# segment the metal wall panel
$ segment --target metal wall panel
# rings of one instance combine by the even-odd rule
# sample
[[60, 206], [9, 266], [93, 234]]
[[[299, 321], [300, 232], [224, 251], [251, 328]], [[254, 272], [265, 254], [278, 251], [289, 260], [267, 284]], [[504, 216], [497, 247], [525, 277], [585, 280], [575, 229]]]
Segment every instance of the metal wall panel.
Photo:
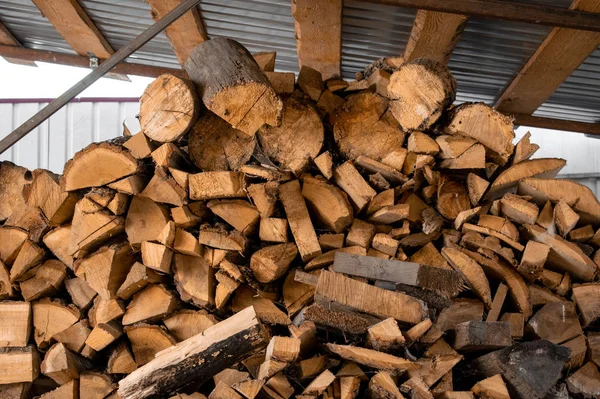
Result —
[[[71, 102], [48, 120], [0, 156], [0, 160], [9, 160], [30, 169], [41, 168], [48, 169], [56, 173], [62, 173], [65, 162], [77, 152], [92, 142], [108, 140], [122, 134], [122, 124], [125, 120], [129, 128], [134, 132], [139, 131], [139, 124], [135, 118], [139, 110], [139, 104], [135, 102]], [[0, 108], [0, 138], [4, 137], [44, 106], [47, 103], [1, 103]]]

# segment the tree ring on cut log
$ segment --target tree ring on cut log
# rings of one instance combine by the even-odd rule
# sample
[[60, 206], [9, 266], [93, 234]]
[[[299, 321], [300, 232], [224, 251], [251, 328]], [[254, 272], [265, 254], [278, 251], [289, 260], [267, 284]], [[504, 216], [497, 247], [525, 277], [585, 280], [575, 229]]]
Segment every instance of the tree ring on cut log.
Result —
[[255, 144], [255, 139], [241, 131], [232, 127], [231, 125], [210, 111], [206, 111], [205, 115], [201, 116], [193, 127], [189, 137], [188, 145], [190, 157], [199, 168], [205, 171], [225, 171], [229, 170], [236, 171], [250, 159], [254, 150]]
[[392, 74], [388, 88], [388, 95], [390, 99], [390, 109], [404, 130], [425, 130], [431, 127], [440, 117], [446, 108], [454, 102], [457, 88], [457, 83], [447, 67], [431, 59], [418, 59], [412, 62], [404, 64]]
[[120, 146], [104, 142], [105, 143], [93, 143], [75, 154], [74, 157], [65, 164], [63, 175], [60, 180], [61, 188], [66, 191], [72, 191], [84, 188], [102, 186], [133, 174], [138, 171], [138, 166], [137, 161], [127, 150]]
[[199, 99], [193, 84], [188, 81], [169, 74], [163, 74], [151, 83], [144, 92], [140, 100], [140, 124], [144, 134], [155, 141], [164, 142], [172, 142], [177, 140], [185, 134], [194, 124], [199, 114]]
[[[388, 100], [374, 93], [365, 92], [348, 97], [345, 103], [332, 119], [334, 139], [339, 149], [346, 158], [352, 160], [362, 155], [381, 162], [385, 158], [394, 153], [403, 154], [401, 157], [403, 161], [407, 151], [403, 146], [405, 133], [397, 127], [397, 123], [391, 115], [386, 115]], [[389, 165], [397, 168], [403, 165]]]
[[281, 126], [275, 127], [264, 127], [259, 130], [258, 135], [262, 149], [267, 156], [279, 164], [282, 168], [290, 169], [294, 174], [298, 175], [304, 170], [311, 160], [318, 156], [324, 141], [324, 128], [320, 117], [316, 110], [309, 106], [305, 105], [294, 99], [290, 98], [285, 100]]

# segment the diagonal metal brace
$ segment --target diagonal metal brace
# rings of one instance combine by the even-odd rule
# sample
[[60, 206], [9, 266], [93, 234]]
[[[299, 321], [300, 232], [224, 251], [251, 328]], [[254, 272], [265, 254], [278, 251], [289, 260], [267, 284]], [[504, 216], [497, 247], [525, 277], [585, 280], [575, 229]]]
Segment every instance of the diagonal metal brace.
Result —
[[41, 124], [84, 90], [113, 69], [116, 66], [140, 48], [200, 2], [200, 0], [185, 0], [161, 19], [147, 29], [101, 64], [80, 81], [73, 86], [60, 96], [52, 101], [45, 107], [0, 141], [0, 155]]

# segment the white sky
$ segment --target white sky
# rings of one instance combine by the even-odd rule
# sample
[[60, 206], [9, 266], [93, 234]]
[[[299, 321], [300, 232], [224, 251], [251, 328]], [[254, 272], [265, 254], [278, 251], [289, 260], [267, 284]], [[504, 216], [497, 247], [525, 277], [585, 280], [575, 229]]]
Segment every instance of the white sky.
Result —
[[[9, 63], [0, 57], [0, 98], [4, 99], [11, 98], [54, 98], [60, 95], [89, 73], [90, 69], [71, 67], [46, 63], [37, 63], [38, 67], [31, 67]], [[77, 97], [140, 97], [147, 85], [154, 79], [143, 77], [129, 76], [131, 83], [107, 78], [101, 78]]]

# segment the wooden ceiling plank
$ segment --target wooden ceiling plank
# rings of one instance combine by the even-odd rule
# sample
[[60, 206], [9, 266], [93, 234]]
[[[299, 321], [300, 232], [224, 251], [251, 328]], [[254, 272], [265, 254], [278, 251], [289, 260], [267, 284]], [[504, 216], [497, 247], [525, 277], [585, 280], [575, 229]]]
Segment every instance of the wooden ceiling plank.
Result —
[[57, 31], [78, 54], [82, 56], [94, 55], [100, 59], [107, 59], [115, 52], [83, 9], [76, 0], [32, 0], [45, 17], [49, 20]]
[[[506, 113], [512, 113], [531, 114], [550, 97], [567, 78], [585, 61], [588, 56], [600, 46], [600, 33], [562, 28], [554, 28], [535, 53], [505, 90], [496, 102], [496, 108], [500, 111]], [[600, 1], [594, 0], [574, 0], [570, 9], [589, 12], [600, 13]]]
[[454, 14], [423, 10], [418, 10], [415, 19], [408, 42], [405, 49], [404, 58], [407, 61], [412, 61], [419, 58], [429, 58], [437, 61], [445, 65], [449, 62], [452, 53], [464, 29], [468, 17], [460, 14]]
[[[197, 7], [185, 14], [178, 20], [168, 27], [165, 32], [178, 59], [179, 63], [183, 66], [193, 49], [199, 44], [207, 40], [207, 35], [201, 17], [200, 12]], [[157, 21], [183, 1], [181, 0], [145, 0], [150, 6], [153, 19]]]
[[342, 16], [342, 0], [292, 0], [292, 13], [295, 23], [296, 42], [299, 66], [307, 66], [321, 72], [323, 79], [327, 79], [333, 76], [340, 75], [341, 52]]
[[19, 42], [6, 27], [6, 26], [1, 23], [0, 24], [0, 44], [5, 45], [12, 46], [16, 46], [20, 47], [21, 45]]

